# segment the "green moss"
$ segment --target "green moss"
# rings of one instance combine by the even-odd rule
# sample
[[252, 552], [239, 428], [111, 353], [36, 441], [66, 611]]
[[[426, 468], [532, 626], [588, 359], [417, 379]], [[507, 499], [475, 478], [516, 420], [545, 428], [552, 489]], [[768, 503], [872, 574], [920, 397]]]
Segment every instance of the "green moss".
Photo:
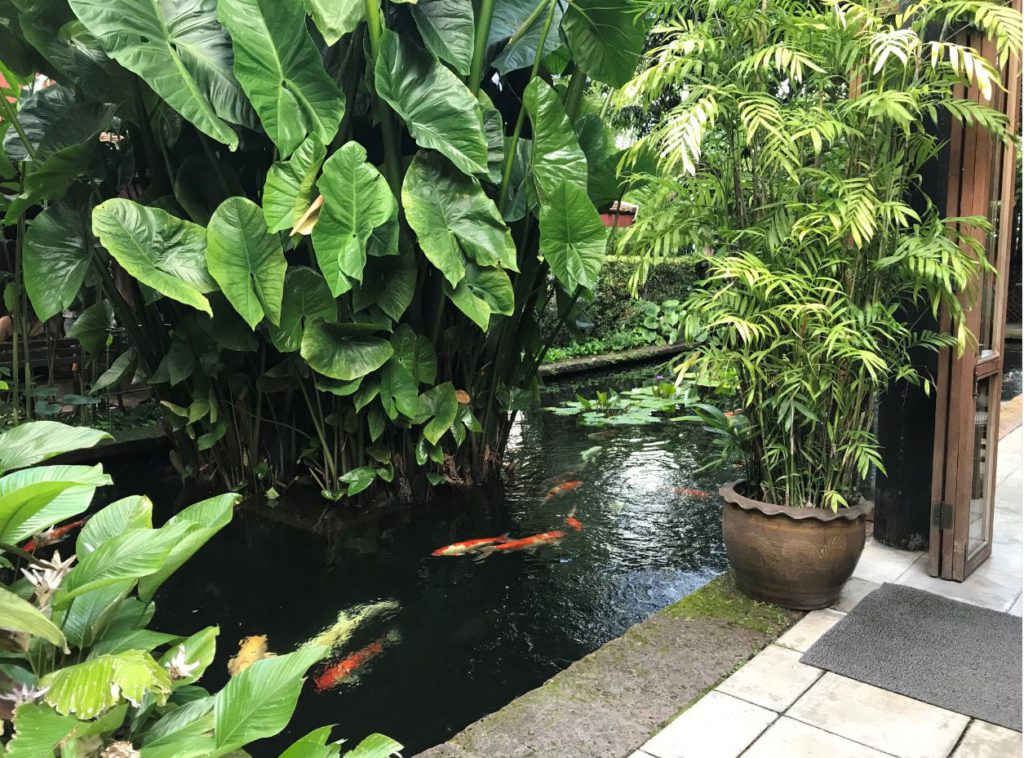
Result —
[[717, 619], [757, 632], [775, 637], [798, 620], [802, 614], [751, 599], [737, 589], [733, 576], [730, 571], [713, 580], [702, 588], [677, 603], [666, 608], [661, 612], [673, 618]]

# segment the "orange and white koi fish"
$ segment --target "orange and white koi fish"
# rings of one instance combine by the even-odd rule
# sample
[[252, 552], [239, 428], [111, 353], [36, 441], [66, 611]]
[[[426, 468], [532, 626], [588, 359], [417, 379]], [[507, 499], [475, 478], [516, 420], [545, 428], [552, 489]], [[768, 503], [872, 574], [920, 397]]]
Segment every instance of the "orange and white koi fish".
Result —
[[567, 536], [565, 531], [553, 530], [500, 544], [484, 547], [479, 552], [479, 560], [482, 560], [495, 552], [502, 552], [533, 551], [545, 545], [556, 545]]
[[673, 489], [674, 493], [682, 496], [705, 500], [710, 498], [711, 494], [706, 491], [697, 489], [677, 487]]
[[576, 518], [574, 514], [569, 514], [565, 520], [565, 524], [577, 532], [581, 532], [583, 530], [583, 526], [581, 522]]
[[88, 518], [84, 518], [58, 526], [50, 528], [24, 544], [21, 549], [27, 552], [31, 552], [39, 548], [55, 543], [62, 539], [74, 530], [82, 526], [87, 522]]
[[430, 554], [435, 557], [459, 556], [474, 552], [486, 546], [509, 542], [508, 533], [497, 537], [472, 539], [451, 544], [437, 549]]
[[551, 488], [545, 497], [543, 502], [547, 502], [557, 497], [560, 497], [574, 490], [582, 485], [582, 481], [576, 480], [571, 480], [557, 485]]
[[313, 682], [316, 692], [323, 692], [336, 686], [345, 680], [351, 677], [368, 662], [383, 653], [387, 644], [398, 640], [397, 632], [393, 632], [367, 645], [337, 662], [323, 669]]
[[239, 650], [237, 654], [229, 659], [227, 666], [228, 672], [232, 677], [237, 676], [257, 661], [276, 656], [268, 648], [266, 635], [250, 635], [239, 641]]

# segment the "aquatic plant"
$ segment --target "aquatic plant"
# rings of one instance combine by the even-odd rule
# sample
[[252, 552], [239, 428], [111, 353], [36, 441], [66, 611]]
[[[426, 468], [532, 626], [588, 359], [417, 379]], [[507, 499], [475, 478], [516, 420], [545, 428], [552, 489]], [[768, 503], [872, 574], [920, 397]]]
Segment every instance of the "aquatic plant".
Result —
[[[81, 312], [75, 331], [92, 350], [116, 332], [128, 342], [104, 380], [114, 384], [138, 373], [158, 390], [183, 474], [218, 480], [229, 488], [281, 489], [305, 469], [329, 499], [355, 496], [373, 486], [410, 499], [446, 477], [475, 483], [499, 470], [513, 415], [537, 395], [536, 369], [550, 340], [536, 320], [547, 301], [557, 300], [561, 319], [596, 283], [607, 239], [598, 211], [623, 193], [615, 171], [619, 153], [599, 114], [584, 111], [583, 94], [591, 78], [617, 87], [633, 75], [645, 32], [632, 4], [586, 0], [435, 0], [418, 4], [386, 0], [189, 0], [173, 3], [48, 0], [0, 4], [0, 58], [8, 87], [0, 101], [6, 156], [0, 177], [9, 180], [0, 207], [16, 234], [5, 244], [15, 273], [10, 294], [16, 317], [16, 346], [25, 340], [29, 306], [42, 321], [73, 305]], [[57, 82], [38, 88], [36, 72]]]
[[[629, 158], [659, 155], [659, 169], [647, 177], [661, 194], [625, 233], [634, 249], [645, 239], [649, 258], [683, 246], [707, 252], [708, 278], [682, 304], [704, 331], [702, 344], [677, 365], [680, 373], [734, 373], [744, 414], [733, 417], [711, 407], [697, 407], [693, 416], [713, 431], [722, 459], [744, 462], [753, 497], [779, 504], [839, 508], [856, 498], [858, 481], [883, 464], [873, 428], [877, 394], [899, 381], [931, 389], [916, 354], [966, 348], [972, 339], [964, 325], [965, 310], [973, 307], [982, 277], [994, 275], [984, 247], [990, 226], [984, 217], [947, 218], [930, 198], [922, 172], [942, 148], [941, 126], [948, 118], [976, 128], [979, 139], [1012, 140], [1004, 114], [987, 104], [1001, 96], [1005, 64], [1021, 47], [1021, 13], [994, 0], [924, 0], [912, 3], [776, 0], [699, 0], [684, 4], [649, 0], [644, 6], [659, 19], [642, 71], [617, 95], [622, 105], [640, 111], [655, 106], [660, 114]], [[964, 42], [963, 28], [979, 29], [990, 56]], [[936, 327], [940, 314], [950, 328]]]
[[669, 414], [676, 413], [680, 408], [689, 406], [696, 402], [698, 395], [694, 385], [686, 384], [679, 386], [671, 382], [660, 381], [654, 384], [630, 389], [622, 393], [611, 390], [604, 392], [598, 391], [592, 400], [579, 395], [572, 401], [566, 401], [559, 405], [545, 408], [550, 413], [560, 416], [576, 416], [581, 425], [598, 427], [624, 425], [643, 425], [666, 422]]
[[[278, 734], [289, 722], [309, 667], [329, 653], [323, 646], [306, 646], [294, 652], [255, 662], [218, 692], [210, 694], [198, 682], [214, 658], [218, 628], [211, 626], [190, 634], [159, 632], [148, 628], [155, 610], [153, 598], [160, 586], [231, 519], [238, 495], [220, 495], [186, 507], [157, 528], [152, 524], [152, 503], [144, 496], [125, 497], [99, 510], [86, 521], [77, 535], [43, 558], [48, 529], [87, 510], [97, 488], [112, 483], [100, 465], [34, 465], [59, 453], [95, 444], [107, 434], [52, 422], [30, 422], [0, 435], [0, 545], [4, 574], [0, 595], [0, 642], [6, 651], [0, 671], [0, 717], [13, 723], [13, 733], [4, 744], [5, 756], [19, 757], [106, 755], [184, 758], [233, 754], [250, 742]], [[340, 756], [340, 746], [328, 744], [330, 726], [303, 737], [285, 756]], [[390, 755], [402, 748], [392, 740], [376, 734], [346, 755], [358, 758]]]

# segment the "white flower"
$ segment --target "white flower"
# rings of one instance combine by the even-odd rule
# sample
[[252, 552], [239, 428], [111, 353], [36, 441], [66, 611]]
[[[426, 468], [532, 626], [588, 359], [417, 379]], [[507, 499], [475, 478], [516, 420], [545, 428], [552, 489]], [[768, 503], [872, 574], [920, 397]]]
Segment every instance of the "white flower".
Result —
[[186, 652], [183, 645], [180, 645], [166, 665], [169, 675], [172, 681], [182, 680], [187, 678], [200, 666], [200, 662], [196, 661], [192, 663], [186, 662]]
[[22, 572], [35, 589], [35, 595], [41, 607], [45, 605], [52, 593], [58, 589], [63, 579], [70, 570], [72, 565], [77, 558], [73, 555], [63, 562], [60, 557], [59, 551], [55, 551], [50, 561], [38, 561], [32, 569], [22, 569]]
[[34, 702], [39, 699], [48, 691], [49, 687], [37, 687], [30, 685], [22, 684], [11, 691], [0, 695], [0, 699], [13, 702], [16, 706], [22, 703], [29, 702]]

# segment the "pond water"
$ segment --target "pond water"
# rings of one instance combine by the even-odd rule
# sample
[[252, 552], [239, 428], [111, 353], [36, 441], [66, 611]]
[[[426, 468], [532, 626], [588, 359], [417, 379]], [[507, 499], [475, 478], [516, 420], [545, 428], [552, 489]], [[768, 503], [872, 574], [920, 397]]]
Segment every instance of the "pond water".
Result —
[[[337, 532], [317, 535], [243, 511], [160, 591], [154, 629], [186, 633], [214, 623], [221, 627], [217, 656], [203, 681], [215, 688], [227, 682], [226, 664], [242, 637], [267, 634], [269, 650], [286, 653], [334, 622], [340, 610], [362, 604], [393, 599], [399, 610], [367, 620], [335, 657], [342, 657], [380, 639], [383, 650], [336, 688], [320, 693], [308, 682], [287, 732], [252, 747], [253, 756], [277, 755], [282, 747], [318, 725], [338, 724], [335, 734], [355, 740], [377, 730], [403, 743], [409, 756], [440, 742], [542, 682], [659, 609], [699, 588], [726, 567], [719, 526], [721, 508], [717, 490], [731, 472], [696, 472], [708, 441], [694, 425], [676, 423], [597, 429], [538, 410], [527, 413], [512, 434], [511, 454], [516, 463], [514, 478], [502, 486], [441, 495], [430, 502]], [[517, 538], [555, 529], [569, 533], [562, 543], [530, 553], [495, 554], [480, 562], [468, 557], [431, 557], [432, 550], [455, 541], [508, 533]], [[128, 472], [111, 467], [120, 491], [147, 491], [166, 514], [179, 488], [156, 485], [135, 463]], [[654, 373], [647, 369], [547, 389], [547, 405], [574, 393], [633, 386]], [[546, 502], [544, 494], [562, 478], [583, 482], [575, 490]], [[579, 533], [567, 527], [563, 521], [573, 508], [584, 529]]]

